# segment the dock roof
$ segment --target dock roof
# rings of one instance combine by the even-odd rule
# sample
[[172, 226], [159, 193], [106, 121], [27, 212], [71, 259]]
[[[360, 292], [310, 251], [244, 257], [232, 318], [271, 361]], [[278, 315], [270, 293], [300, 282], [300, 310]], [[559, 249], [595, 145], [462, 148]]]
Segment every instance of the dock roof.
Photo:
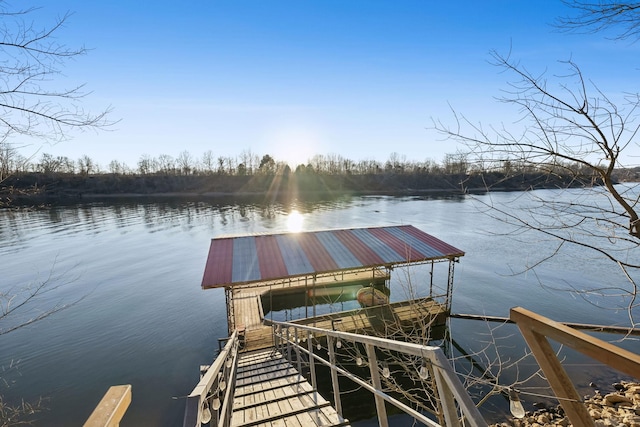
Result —
[[249, 236], [216, 238], [212, 239], [202, 282], [202, 288], [215, 288], [327, 273], [422, 262], [431, 260], [452, 259], [463, 256], [464, 252], [410, 225], [348, 229]]

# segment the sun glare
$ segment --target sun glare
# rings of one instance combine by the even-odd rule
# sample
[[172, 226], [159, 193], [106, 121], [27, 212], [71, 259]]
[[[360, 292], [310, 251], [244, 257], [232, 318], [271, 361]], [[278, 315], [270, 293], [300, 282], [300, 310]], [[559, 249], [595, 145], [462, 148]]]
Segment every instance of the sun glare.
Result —
[[269, 149], [277, 160], [286, 162], [293, 171], [300, 164], [306, 165], [311, 157], [317, 154], [319, 137], [316, 131], [314, 131], [312, 126], [306, 127], [299, 127], [289, 126], [278, 129], [270, 137], [270, 145]]
[[292, 210], [289, 214], [287, 218], [287, 228], [289, 232], [299, 232], [302, 230], [304, 218], [297, 210]]

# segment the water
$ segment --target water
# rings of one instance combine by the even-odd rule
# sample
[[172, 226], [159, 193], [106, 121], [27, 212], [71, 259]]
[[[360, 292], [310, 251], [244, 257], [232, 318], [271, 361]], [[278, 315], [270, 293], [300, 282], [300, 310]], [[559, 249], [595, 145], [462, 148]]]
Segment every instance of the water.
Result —
[[[123, 425], [173, 426], [182, 424], [184, 398], [198, 381], [198, 365], [210, 363], [218, 347], [217, 339], [226, 336], [226, 316], [223, 290], [200, 290], [200, 284], [211, 238], [221, 235], [287, 231], [287, 214], [295, 208], [303, 214], [305, 230], [411, 224], [467, 252], [456, 267], [453, 312], [508, 316], [508, 308], [519, 305], [558, 320], [589, 323], [628, 324], [626, 312], [596, 309], [571, 294], [553, 292], [538, 285], [540, 281], [549, 286], [613, 284], [624, 281], [613, 264], [590, 260], [587, 264], [570, 252], [536, 269], [536, 274], [513, 276], [511, 271], [520, 269], [548, 247], [546, 242], [501, 236], [504, 225], [479, 212], [475, 203], [469, 197], [455, 196], [445, 198], [395, 197], [349, 197], [290, 205], [249, 202], [211, 201], [110, 202], [60, 207], [36, 211], [0, 211], [0, 292], [48, 280], [50, 285], [61, 285], [28, 305], [36, 310], [17, 319], [23, 320], [62, 303], [71, 306], [43, 320], [0, 337], [0, 363], [6, 383], [0, 389], [6, 400], [46, 398], [36, 425], [58, 426], [82, 424], [111, 384], [133, 384], [133, 400]], [[470, 351], [488, 341], [498, 341], [500, 349], [512, 356], [523, 352], [523, 343], [514, 327], [504, 326], [495, 330], [483, 323], [455, 320], [450, 327], [455, 340]], [[580, 379], [594, 370], [582, 358], [575, 356], [573, 370]], [[516, 192], [490, 195], [497, 204], [518, 199]], [[638, 352], [635, 341], [624, 341], [623, 345]], [[10, 322], [0, 319], [0, 328], [6, 329]], [[514, 374], [507, 375], [503, 381], [514, 381]]]

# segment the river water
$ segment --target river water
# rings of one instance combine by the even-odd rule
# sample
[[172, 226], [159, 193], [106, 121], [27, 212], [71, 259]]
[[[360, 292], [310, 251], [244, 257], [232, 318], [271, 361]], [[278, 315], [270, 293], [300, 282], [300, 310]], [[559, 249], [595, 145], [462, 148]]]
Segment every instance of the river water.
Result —
[[[226, 314], [223, 290], [201, 290], [200, 283], [211, 237], [228, 234], [287, 232], [289, 212], [296, 210], [302, 214], [304, 230], [411, 224], [467, 252], [456, 267], [453, 306], [454, 312], [508, 317], [509, 307], [521, 306], [560, 321], [612, 324], [628, 324], [627, 312], [598, 309], [571, 293], [552, 291], [547, 287], [584, 287], [625, 282], [614, 265], [597, 259], [586, 260], [583, 252], [569, 250], [525, 275], [513, 275], [549, 249], [549, 243], [534, 237], [516, 238], [503, 234], [504, 224], [482, 213], [473, 198], [466, 196], [428, 197], [347, 197], [288, 205], [251, 201], [211, 200], [108, 201], [38, 210], [0, 210], [0, 292], [15, 294], [22, 288], [47, 281], [49, 291], [27, 305], [32, 311], [20, 311], [17, 319], [0, 319], [0, 330], [60, 304], [70, 306], [46, 319], [0, 336], [0, 393], [7, 401], [44, 399], [36, 424], [50, 426], [81, 425], [111, 384], [133, 384], [133, 400], [123, 425], [180, 426], [185, 403], [184, 398], [198, 381], [198, 366], [210, 363], [218, 347], [217, 339], [226, 336]], [[450, 326], [452, 336], [465, 351], [474, 352], [492, 341], [505, 360], [515, 360], [526, 350], [515, 326], [495, 327], [482, 322], [453, 320]], [[592, 380], [609, 381], [614, 374], [604, 369], [595, 374], [591, 362], [569, 353], [569, 368], [582, 387]], [[508, 206], [524, 203], [520, 192], [474, 196], [481, 201]], [[509, 383], [523, 379], [520, 373], [503, 373], [500, 380]], [[635, 341], [625, 340], [620, 344], [637, 352], [640, 348]], [[499, 403], [485, 407], [488, 416], [499, 410]], [[598, 336], [613, 341], [620, 336]]]

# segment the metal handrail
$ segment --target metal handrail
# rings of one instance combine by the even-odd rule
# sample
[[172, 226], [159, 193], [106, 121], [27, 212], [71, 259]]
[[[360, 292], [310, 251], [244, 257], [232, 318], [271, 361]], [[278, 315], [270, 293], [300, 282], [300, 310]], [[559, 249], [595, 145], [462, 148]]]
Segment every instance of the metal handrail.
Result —
[[[314, 372], [312, 360], [316, 360], [330, 368], [331, 372], [336, 410], [342, 416], [338, 382], [337, 377], [338, 373], [350, 379], [374, 394], [380, 427], [388, 425], [384, 401], [388, 402], [424, 424], [435, 427], [440, 425], [424, 415], [384, 392], [381, 387], [375, 349], [378, 348], [427, 359], [431, 365], [436, 384], [436, 389], [447, 426], [461, 426], [457, 406], [460, 410], [467, 426], [488, 426], [466, 391], [440, 347], [415, 344], [371, 336], [338, 331], [291, 323], [265, 320], [265, 324], [274, 326], [274, 335], [276, 339], [276, 347], [287, 344], [287, 350], [280, 353], [291, 355], [291, 345], [298, 354], [301, 351], [308, 355], [312, 370]], [[371, 383], [336, 365], [334, 347], [334, 340], [350, 341], [364, 345], [367, 351], [371, 376]], [[324, 359], [313, 351], [311, 339], [313, 333], [326, 336], [329, 360]], [[308, 349], [300, 346], [298, 337], [301, 330], [307, 333]], [[312, 371], [312, 382], [315, 390], [315, 376]]]
[[222, 427], [230, 424], [238, 360], [238, 352], [240, 344], [240, 335], [237, 329], [232, 334], [212, 365], [208, 367], [202, 376], [200, 381], [187, 398], [185, 414], [183, 421], [183, 427], [199, 427], [203, 422], [203, 414], [211, 418], [210, 424]]
[[[417, 357], [429, 362], [435, 383], [435, 388], [446, 426], [460, 426], [462, 417], [465, 426], [476, 427], [487, 427], [486, 423], [465, 389], [440, 347], [415, 344], [383, 338], [289, 323], [265, 320], [265, 324], [273, 326], [275, 348], [280, 348], [280, 353], [292, 362], [292, 351], [296, 351], [298, 372], [302, 373], [300, 352], [309, 355], [311, 380], [314, 393], [317, 393], [317, 388], [314, 361], [330, 367], [336, 412], [342, 417], [338, 374], [348, 378], [373, 394], [379, 421], [381, 427], [388, 426], [385, 405], [385, 400], [425, 425], [437, 427], [441, 425], [382, 390], [379, 367], [377, 362], [376, 349], [382, 349]], [[230, 425], [240, 342], [240, 335], [236, 329], [211, 366], [207, 368], [198, 384], [187, 398], [186, 410], [183, 423], [183, 427], [199, 427], [203, 421], [203, 415], [208, 411], [211, 415], [210, 425], [222, 427]], [[336, 364], [335, 344], [338, 340], [362, 344], [365, 348], [371, 373], [370, 382], [359, 377]], [[324, 359], [313, 350], [312, 338], [314, 334], [326, 336], [329, 360]], [[301, 334], [306, 334], [307, 342], [307, 349], [299, 344]], [[220, 386], [224, 380], [225, 386]]]

